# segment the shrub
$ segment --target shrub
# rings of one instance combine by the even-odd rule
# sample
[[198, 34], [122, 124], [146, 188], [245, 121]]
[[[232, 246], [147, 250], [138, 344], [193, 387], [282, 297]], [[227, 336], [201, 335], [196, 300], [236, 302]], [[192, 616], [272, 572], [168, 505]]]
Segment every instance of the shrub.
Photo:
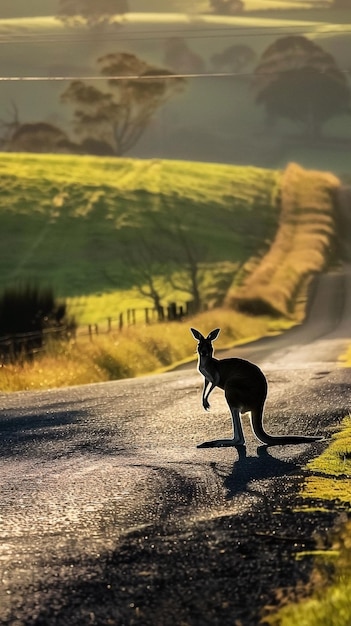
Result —
[[68, 317], [65, 303], [56, 299], [51, 289], [28, 284], [28, 285], [7, 288], [0, 298], [0, 353], [3, 360], [16, 360], [21, 357], [30, 357], [44, 345], [46, 338], [67, 338], [75, 329], [74, 319]]

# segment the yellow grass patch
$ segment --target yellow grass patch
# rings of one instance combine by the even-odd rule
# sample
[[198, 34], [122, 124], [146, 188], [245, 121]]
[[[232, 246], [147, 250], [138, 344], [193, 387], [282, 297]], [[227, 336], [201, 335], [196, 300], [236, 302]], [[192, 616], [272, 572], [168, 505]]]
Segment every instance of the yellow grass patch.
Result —
[[284, 315], [294, 315], [296, 297], [308, 277], [324, 268], [328, 258], [334, 233], [334, 194], [341, 182], [333, 175], [328, 173], [305, 170], [296, 164], [290, 164], [283, 174], [281, 186], [281, 215], [279, 228], [270, 249], [253, 271], [248, 276], [240, 287], [235, 285], [229, 290], [226, 303], [242, 310], [272, 311]]
[[342, 366], [347, 367], [351, 367], [351, 345], [350, 345], [346, 352], [339, 357], [339, 360]]
[[[318, 568], [315, 579], [324, 583], [316, 587], [313, 597], [294, 604], [290, 604], [265, 620], [274, 626], [294, 626], [299, 623], [305, 626], [348, 626], [351, 622], [351, 524], [349, 521], [334, 540], [332, 550], [316, 551], [315, 556], [321, 559], [322, 565], [332, 554], [335, 558], [335, 573], [328, 582]], [[351, 415], [343, 420], [340, 429], [333, 437], [330, 445], [319, 457], [310, 461], [307, 466], [312, 473], [307, 479], [304, 486], [302, 495], [307, 498], [329, 501], [334, 501], [337, 509], [345, 509], [350, 510], [351, 502], [351, 491], [350, 487], [351, 471]]]
[[334, 435], [330, 444], [326, 450], [318, 457], [312, 460], [308, 463], [307, 468], [312, 472], [312, 476], [307, 478], [303, 491], [303, 496], [307, 498], [317, 498], [327, 500], [338, 500], [347, 503], [351, 507], [351, 491], [350, 487], [351, 473], [351, 416], [347, 416], [343, 421], [340, 430]]
[[132, 327], [123, 331], [94, 337], [92, 341], [85, 337], [59, 346], [52, 344], [33, 362], [25, 362], [21, 364], [11, 364], [0, 366], [0, 389], [4, 392], [35, 389], [42, 389], [106, 381], [137, 376], [168, 369], [176, 363], [196, 358], [194, 341], [189, 330], [190, 326], [195, 326], [205, 333], [216, 327], [221, 327], [221, 347], [225, 347], [277, 332], [286, 327], [286, 320], [273, 320], [268, 317], [257, 318], [228, 311], [217, 309], [211, 312], [200, 314], [183, 322], [164, 323], [151, 326], [142, 326]]

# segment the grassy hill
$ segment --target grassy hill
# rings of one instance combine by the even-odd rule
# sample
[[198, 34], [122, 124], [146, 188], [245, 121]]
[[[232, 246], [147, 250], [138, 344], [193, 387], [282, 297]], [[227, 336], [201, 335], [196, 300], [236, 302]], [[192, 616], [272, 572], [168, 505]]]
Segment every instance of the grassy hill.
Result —
[[[0, 288], [29, 280], [52, 286], [58, 294], [69, 297], [70, 309], [81, 323], [98, 322], [131, 306], [151, 305], [138, 297], [135, 288], [135, 267], [143, 268], [148, 262], [146, 253], [155, 250], [164, 252], [157, 265], [157, 285], [163, 287], [165, 301], [186, 296], [181, 289], [175, 292], [166, 268], [175, 250], [179, 259], [190, 250], [198, 255], [198, 263], [205, 279], [201, 288], [209, 304], [218, 304], [222, 298], [226, 307], [213, 307], [186, 322], [200, 328], [221, 327], [223, 339], [227, 345], [281, 330], [301, 319], [304, 307], [298, 307], [301, 288], [312, 273], [320, 271], [327, 262], [334, 236], [334, 195], [340, 181], [331, 174], [307, 171], [292, 163], [284, 172], [224, 165], [153, 160], [111, 159], [59, 156], [0, 155], [0, 227], [2, 234]], [[193, 342], [183, 323], [170, 322], [156, 325], [139, 325], [106, 335], [99, 335], [92, 341], [80, 336], [77, 341], [48, 347], [35, 363], [10, 364], [0, 369], [2, 390], [24, 389], [94, 382], [142, 374], [190, 357], [193, 353]], [[184, 278], [184, 272], [174, 269], [175, 274]]]
[[[277, 171], [221, 165], [165, 161], [43, 155], [0, 154], [0, 227], [3, 237], [0, 253], [0, 288], [30, 280], [52, 286], [58, 295], [69, 297], [79, 306], [80, 320], [97, 321], [101, 312], [104, 317], [126, 307], [126, 301], [140, 307], [146, 303], [133, 290], [135, 278], [134, 265], [145, 262], [146, 250], [159, 245], [163, 230], [181, 223], [189, 243], [197, 252], [199, 261], [207, 271], [208, 291], [217, 296], [228, 287], [236, 270], [250, 257], [266, 250], [275, 234], [279, 212], [275, 200], [280, 175]], [[160, 275], [168, 263], [171, 243], [167, 240], [166, 248], [160, 251]], [[167, 287], [165, 298], [190, 298]], [[185, 253], [176, 237], [173, 244], [178, 257]], [[101, 294], [111, 294], [103, 300]]]

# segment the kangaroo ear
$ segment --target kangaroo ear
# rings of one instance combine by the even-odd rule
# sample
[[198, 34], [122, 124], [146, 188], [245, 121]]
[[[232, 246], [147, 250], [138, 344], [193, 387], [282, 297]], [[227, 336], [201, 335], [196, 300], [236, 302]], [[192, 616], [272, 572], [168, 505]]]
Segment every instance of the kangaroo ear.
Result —
[[208, 334], [207, 338], [208, 340], [213, 341], [217, 338], [220, 332], [220, 328], [218, 328], [213, 330]]
[[203, 335], [197, 330], [193, 328], [190, 328], [190, 330], [194, 338], [199, 341], [202, 339], [204, 339]]

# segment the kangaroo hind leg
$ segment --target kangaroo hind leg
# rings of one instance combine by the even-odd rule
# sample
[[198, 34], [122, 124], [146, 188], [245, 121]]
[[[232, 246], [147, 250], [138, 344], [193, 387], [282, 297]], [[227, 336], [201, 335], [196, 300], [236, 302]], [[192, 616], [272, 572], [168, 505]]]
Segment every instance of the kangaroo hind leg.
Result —
[[240, 410], [242, 403], [236, 387], [236, 385], [233, 381], [229, 381], [225, 388], [225, 396], [231, 415], [232, 419], [233, 433], [233, 445], [244, 445], [245, 443], [244, 433], [243, 432], [241, 418], [241, 410]]
[[233, 428], [233, 437], [231, 438], [208, 441], [202, 443], [197, 446], [198, 448], [213, 447], [233, 447], [245, 445], [245, 441], [241, 421], [241, 415], [239, 409], [229, 407], [231, 412]]
[[245, 440], [244, 435], [242, 427], [241, 416], [239, 409], [229, 406], [232, 418], [233, 430], [233, 445], [245, 445]]

